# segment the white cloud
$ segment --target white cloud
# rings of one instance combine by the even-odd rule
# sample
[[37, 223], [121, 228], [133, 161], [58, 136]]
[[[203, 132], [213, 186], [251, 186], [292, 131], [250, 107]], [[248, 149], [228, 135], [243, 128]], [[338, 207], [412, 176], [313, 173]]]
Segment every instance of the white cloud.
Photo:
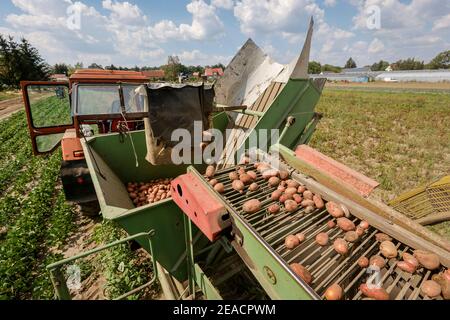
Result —
[[334, 7], [336, 4], [336, 0], [325, 0], [324, 2], [325, 6], [330, 7]]
[[113, 22], [118, 20], [122, 23], [131, 24], [140, 24], [148, 19], [142, 13], [139, 7], [128, 2], [121, 2], [108, 0], [104, 0], [102, 3], [103, 8], [111, 11], [110, 17]]
[[234, 1], [232, 0], [212, 0], [211, 3], [214, 6], [218, 8], [221, 8], [229, 10], [233, 8], [234, 6]]
[[449, 31], [448, 29], [450, 29], [450, 14], [448, 14], [446, 15], [441, 17], [434, 22], [432, 30], [434, 31], [443, 29], [447, 29], [447, 32]]
[[372, 54], [374, 53], [378, 53], [383, 51], [385, 47], [382, 41], [381, 41], [377, 38], [375, 38], [370, 44], [368, 48], [368, 52]]
[[213, 65], [219, 63], [226, 65], [232, 60], [232, 56], [217, 55], [211, 54], [206, 54], [197, 49], [190, 51], [184, 51], [180, 53], [176, 54], [180, 59], [181, 63], [190, 65], [194, 64], [207, 65]]
[[[215, 6], [208, 4], [203, 0], [192, 0], [186, 7], [187, 12], [193, 17], [191, 24], [182, 23], [177, 26], [173, 21], [167, 20], [157, 21], [150, 24], [147, 17], [137, 5], [127, 1], [104, 0], [100, 3], [107, 14], [102, 14], [93, 7], [87, 5], [80, 1], [70, 0], [13, 0], [13, 4], [23, 12], [19, 14], [8, 14], [5, 20], [13, 29], [21, 31], [21, 35], [27, 37], [44, 55], [52, 63], [63, 58], [68, 62], [73, 62], [81, 58], [86, 59], [95, 58], [105, 62], [114, 60], [115, 64], [130, 65], [139, 61], [144, 64], [161, 63], [165, 52], [159, 44], [172, 40], [211, 40], [219, 38], [224, 35], [224, 25], [217, 15]], [[68, 28], [67, 23], [68, 18], [67, 13], [69, 6], [76, 7], [81, 14], [81, 30], [73, 30]]]
[[247, 35], [253, 35], [257, 33], [284, 31], [285, 32], [297, 32], [303, 28], [311, 15], [321, 19], [324, 15], [323, 10], [316, 4], [309, 0], [268, 0], [264, 1], [242, 0], [237, 2], [234, 8], [234, 14], [240, 23], [240, 27], [242, 32]]

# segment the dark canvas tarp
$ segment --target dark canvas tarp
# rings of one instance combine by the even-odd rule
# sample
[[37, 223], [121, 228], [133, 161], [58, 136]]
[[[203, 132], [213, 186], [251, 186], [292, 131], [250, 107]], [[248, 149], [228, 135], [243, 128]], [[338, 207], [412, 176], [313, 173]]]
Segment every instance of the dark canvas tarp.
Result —
[[203, 86], [185, 86], [179, 87], [169, 86], [165, 86], [158, 88], [153, 88], [146, 86], [147, 103], [149, 116], [145, 121], [145, 125], [147, 149], [147, 160], [154, 165], [172, 163], [171, 158], [171, 150], [179, 142], [171, 140], [173, 131], [180, 128], [188, 130], [191, 135], [193, 144], [194, 134], [194, 121], [202, 121], [204, 131], [210, 128], [210, 117], [213, 108], [214, 94], [214, 89]]

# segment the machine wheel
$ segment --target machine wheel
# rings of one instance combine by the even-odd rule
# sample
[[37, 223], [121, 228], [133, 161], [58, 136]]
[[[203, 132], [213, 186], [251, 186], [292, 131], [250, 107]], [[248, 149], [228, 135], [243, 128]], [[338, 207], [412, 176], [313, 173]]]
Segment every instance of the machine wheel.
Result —
[[79, 206], [80, 212], [81, 212], [83, 216], [90, 217], [95, 217], [100, 215], [100, 207], [98, 201], [92, 201], [86, 203], [78, 204]]

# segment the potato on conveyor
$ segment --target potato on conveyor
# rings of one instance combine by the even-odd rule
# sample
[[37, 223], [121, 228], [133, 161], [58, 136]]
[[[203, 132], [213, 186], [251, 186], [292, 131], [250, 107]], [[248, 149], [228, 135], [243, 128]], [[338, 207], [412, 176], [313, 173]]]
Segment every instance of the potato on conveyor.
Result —
[[256, 180], [257, 178], [257, 174], [253, 171], [249, 170], [251, 171], [247, 171], [247, 175], [248, 175], [253, 179], [251, 180]]
[[347, 218], [343, 217], [337, 219], [337, 223], [338, 227], [344, 231], [351, 231], [356, 229], [355, 225], [352, 221]]
[[313, 193], [311, 191], [307, 190], [303, 192], [303, 198], [310, 200], [313, 200]]
[[285, 180], [289, 178], [289, 172], [285, 170], [280, 170], [279, 175], [279, 176], [281, 180]]
[[376, 300], [388, 300], [390, 299], [389, 295], [384, 288], [379, 288], [373, 287], [375, 288], [369, 288], [369, 286], [365, 283], [360, 285], [359, 290], [361, 291], [363, 295]]
[[286, 200], [284, 203], [284, 205], [287, 211], [289, 212], [293, 212], [297, 210], [298, 208], [298, 203], [293, 200]]
[[218, 182], [218, 180], [216, 179], [211, 179], [209, 182], [210, 185], [214, 187]]
[[297, 191], [299, 194], [303, 194], [303, 193], [306, 189], [306, 187], [304, 185], [300, 185], [297, 189]]
[[229, 173], [229, 177], [231, 181], [238, 180], [239, 178], [239, 176], [237, 172], [234, 171]]
[[440, 266], [440, 262], [439, 258], [436, 254], [423, 250], [418, 250], [420, 249], [413, 251], [413, 255], [418, 261], [422, 266], [429, 270], [435, 270], [439, 268]]
[[259, 200], [257, 199], [253, 199], [246, 201], [243, 205], [243, 211], [247, 213], [254, 213], [260, 210], [261, 208], [261, 204]]
[[215, 168], [213, 165], [209, 165], [206, 170], [205, 176], [208, 178], [212, 178], [215, 174], [216, 169]]
[[273, 177], [269, 178], [268, 184], [270, 187], [274, 187], [278, 186], [279, 182], [280, 184], [280, 179], [277, 177]]
[[329, 237], [327, 233], [325, 232], [320, 232], [322, 233], [318, 233], [315, 238], [316, 243], [321, 246], [325, 246], [328, 245], [329, 239]]
[[439, 296], [441, 293], [441, 286], [436, 282], [432, 280], [426, 280], [428, 281], [424, 281], [421, 287], [421, 290], [422, 294], [431, 298], [433, 298]]
[[377, 268], [381, 269], [385, 266], [386, 262], [385, 261], [382, 257], [378, 255], [375, 255], [371, 257], [369, 261], [369, 265], [379, 267]]
[[286, 181], [288, 187], [291, 188], [295, 188], [297, 190], [300, 185], [297, 181], [291, 179]]
[[271, 196], [271, 200], [274, 201], [278, 201], [282, 194], [282, 191], [280, 190], [274, 190], [276, 191], [272, 192]]
[[287, 249], [291, 250], [298, 246], [300, 243], [300, 242], [297, 236], [293, 235], [288, 235], [285, 239], [285, 245]]
[[310, 206], [313, 207], [314, 205], [314, 201], [306, 199], [301, 202], [301, 206], [305, 208]]
[[397, 263], [397, 267], [403, 271], [413, 274], [416, 270], [417, 267], [414, 266], [405, 261], [400, 261]]
[[253, 183], [249, 186], [249, 190], [252, 191], [257, 191], [259, 189], [259, 185], [257, 183]]
[[214, 185], [214, 190], [218, 192], [219, 193], [223, 193], [225, 190], [224, 184], [222, 183], [216, 183], [218, 184]]
[[286, 187], [285, 194], [290, 195], [296, 194], [297, 193], [297, 189], [292, 187], [288, 187], [287, 189]]
[[294, 273], [302, 279], [306, 284], [310, 284], [312, 281], [312, 276], [311, 274], [305, 267], [298, 263], [291, 263], [290, 266]]
[[356, 231], [349, 231], [345, 233], [344, 240], [351, 243], [356, 242], [359, 238], [359, 237]]
[[365, 268], [369, 266], [369, 259], [367, 257], [363, 256], [358, 259], [357, 263], [361, 268]]
[[253, 181], [253, 180], [248, 174], [244, 173], [239, 176], [239, 180], [243, 182], [245, 184], [243, 185], [248, 185], [252, 183]]
[[355, 231], [360, 238], [365, 232], [365, 230], [359, 226], [357, 226], [356, 229], [356, 231]]
[[402, 255], [402, 257], [403, 261], [415, 267], [416, 269], [419, 265], [419, 261], [412, 255], [406, 252], [405, 251]]
[[448, 280], [444, 274], [445, 273], [441, 273], [432, 276], [432, 280], [436, 281], [440, 286], [442, 295], [445, 300], [450, 300], [450, 280]]
[[336, 238], [333, 244], [333, 246], [334, 250], [338, 253], [342, 255], [346, 255], [348, 252], [348, 244], [345, 240], [341, 238]]
[[278, 204], [273, 204], [269, 206], [268, 209], [267, 209], [270, 214], [275, 214], [279, 212], [280, 210], [280, 208]]
[[302, 204], [300, 203], [304, 200], [303, 199], [299, 194], [293, 194], [293, 197], [292, 195], [294, 202], [295, 200], [297, 204]]
[[298, 233], [294, 236], [296, 236], [300, 242], [301, 244], [306, 238], [306, 237], [304, 233]]
[[314, 201], [315, 205], [316, 208], [321, 209], [324, 207], [324, 203], [320, 195], [316, 194], [317, 195], [314, 195], [312, 200]]
[[245, 187], [243, 182], [239, 180], [234, 180], [232, 183], [232, 188], [237, 191], [241, 193], [243, 192], [244, 188]]
[[315, 208], [314, 206], [307, 206], [304, 211], [306, 214], [310, 214], [310, 213], [314, 212]]
[[341, 286], [338, 284], [336, 283], [327, 288], [327, 289], [325, 292], [325, 296], [326, 300], [341, 300], [343, 296], [343, 290]]
[[385, 257], [389, 259], [397, 257], [398, 252], [396, 246], [390, 241], [383, 241], [380, 245], [380, 250], [382, 255]]
[[262, 172], [262, 177], [266, 180], [270, 179], [272, 177], [277, 177], [279, 173], [279, 171], [275, 169], [270, 169]]
[[367, 230], [369, 227], [370, 226], [368, 222], [364, 220], [362, 220], [359, 225], [359, 227], [363, 228], [361, 229]]
[[330, 229], [334, 228], [336, 225], [336, 223], [332, 220], [331, 220], [327, 222], [327, 227]]
[[330, 215], [334, 217], [335, 218], [339, 218], [344, 216], [344, 213], [342, 209], [335, 203], [331, 201], [328, 201], [325, 206]]
[[375, 236], [377, 241], [381, 242], [386, 241], [392, 241], [392, 238], [389, 236], [383, 233], [377, 233]]

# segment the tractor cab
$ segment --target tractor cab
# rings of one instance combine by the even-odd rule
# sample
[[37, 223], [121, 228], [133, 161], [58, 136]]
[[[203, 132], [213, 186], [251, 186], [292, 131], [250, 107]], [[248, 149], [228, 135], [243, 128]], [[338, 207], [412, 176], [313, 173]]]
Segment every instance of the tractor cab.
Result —
[[25, 81], [21, 83], [22, 90], [29, 131], [34, 155], [53, 153], [61, 144], [62, 154], [61, 177], [67, 200], [80, 205], [85, 212], [98, 213], [98, 203], [81, 144], [81, 139], [97, 134], [102, 134], [143, 129], [143, 102], [132, 94], [137, 87], [148, 82], [148, 78], [140, 72], [86, 69], [88, 70], [78, 70], [71, 76], [67, 82], [47, 82]]
[[[75, 135], [78, 139], [91, 133], [98, 133], [102, 134], [116, 132], [123, 130], [131, 130], [142, 129], [143, 104], [134, 97], [131, 93], [140, 85], [149, 81], [141, 72], [123, 71], [115, 71], [88, 69], [86, 70], [78, 70], [70, 77], [68, 82], [39, 82], [25, 81], [21, 83], [30, 134], [35, 155], [51, 153], [58, 147], [66, 132], [69, 132], [71, 136]], [[69, 154], [63, 154], [63, 160], [73, 160], [73, 153]]]

